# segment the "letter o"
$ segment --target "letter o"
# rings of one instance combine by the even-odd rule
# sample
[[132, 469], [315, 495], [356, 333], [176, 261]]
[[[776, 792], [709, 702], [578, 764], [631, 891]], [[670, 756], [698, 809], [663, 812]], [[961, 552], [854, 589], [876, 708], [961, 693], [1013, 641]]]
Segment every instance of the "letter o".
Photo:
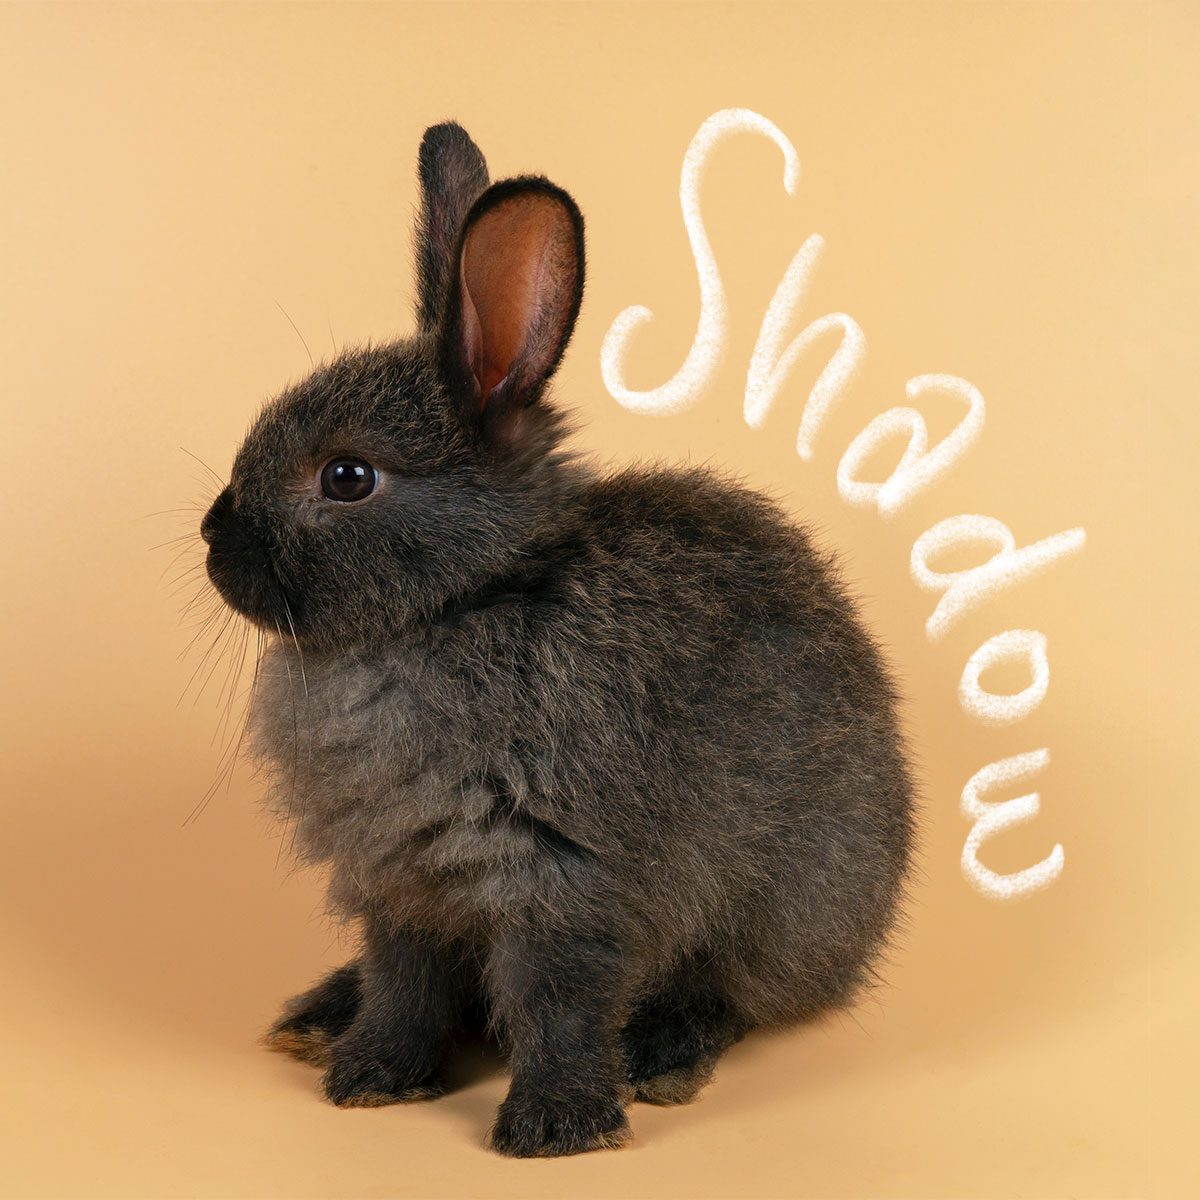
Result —
[[[1029, 715], [1040, 705], [1048, 691], [1050, 677], [1046, 636], [1040, 632], [1032, 630], [1007, 630], [988, 639], [971, 655], [964, 668], [958, 691], [959, 699], [964, 711], [985, 724], [998, 725], [1013, 723]], [[1024, 659], [1029, 663], [1032, 676], [1030, 683], [1021, 691], [1011, 695], [996, 694], [985, 689], [980, 682], [983, 672], [1002, 661]]]

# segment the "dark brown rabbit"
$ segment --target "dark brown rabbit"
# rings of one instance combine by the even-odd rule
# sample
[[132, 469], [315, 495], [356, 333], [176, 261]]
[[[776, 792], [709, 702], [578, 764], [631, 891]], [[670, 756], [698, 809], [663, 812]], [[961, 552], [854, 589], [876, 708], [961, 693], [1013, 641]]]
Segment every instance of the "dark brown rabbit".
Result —
[[328, 866], [335, 909], [362, 924], [362, 954], [289, 1005], [268, 1037], [276, 1047], [325, 1066], [324, 1091], [336, 1105], [375, 1105], [437, 1094], [445, 1055], [457, 1032], [483, 1018], [509, 1051], [513, 1079], [490, 1136], [507, 1155], [558, 1155], [618, 1144], [627, 1138], [626, 1101], [688, 1101], [709, 1078], [718, 1055], [751, 1028], [793, 1021], [848, 1002], [869, 977], [896, 910], [912, 842], [911, 792], [888, 674], [825, 555], [766, 498], [705, 470], [632, 469], [602, 476], [558, 448], [564, 421], [545, 393], [577, 317], [584, 280], [583, 219], [570, 196], [541, 177], [514, 178], [490, 186], [483, 156], [457, 124], [428, 130], [419, 151], [423, 204], [417, 239], [420, 332], [412, 339], [345, 353], [272, 402], [256, 421], [202, 527], [211, 579], [229, 604], [273, 635], [259, 674], [250, 718], [256, 752], [269, 767], [271, 805], [291, 825], [302, 857]]

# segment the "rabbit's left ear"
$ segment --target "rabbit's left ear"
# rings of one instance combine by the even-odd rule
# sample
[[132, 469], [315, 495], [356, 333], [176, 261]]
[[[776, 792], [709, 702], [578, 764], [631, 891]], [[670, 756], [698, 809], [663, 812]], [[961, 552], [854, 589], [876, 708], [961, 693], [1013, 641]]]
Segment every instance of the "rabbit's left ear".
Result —
[[419, 149], [418, 170], [421, 187], [421, 208], [417, 223], [415, 240], [418, 302], [417, 311], [419, 328], [426, 331], [435, 329], [445, 307], [446, 297], [455, 276], [457, 241], [466, 216], [473, 204], [489, 185], [489, 174], [484, 156], [463, 128], [455, 122], [445, 122], [426, 129]]
[[489, 435], [511, 422], [536, 401], [561, 360], [579, 313], [584, 279], [584, 222], [577, 205], [566, 192], [541, 177], [520, 177], [495, 184], [482, 195], [468, 214], [459, 242], [458, 278], [451, 286], [442, 329], [441, 354], [447, 381], [466, 418]]

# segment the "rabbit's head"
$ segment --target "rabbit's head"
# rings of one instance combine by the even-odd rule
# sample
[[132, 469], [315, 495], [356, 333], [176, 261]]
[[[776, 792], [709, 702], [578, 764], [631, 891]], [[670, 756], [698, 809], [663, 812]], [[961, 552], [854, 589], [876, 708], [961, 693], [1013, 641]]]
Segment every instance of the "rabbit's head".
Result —
[[427, 130], [418, 158], [423, 202], [417, 229], [418, 333], [410, 339], [345, 353], [272, 401], [258, 417], [236, 457], [230, 481], [203, 519], [208, 574], [230, 606], [266, 629], [330, 647], [382, 640], [516, 566], [551, 531], [571, 474], [556, 447], [564, 422], [543, 395], [569, 340], [580, 305], [584, 275], [583, 218], [570, 196], [541, 177], [519, 177], [488, 186], [487, 164], [461, 127], [447, 123]]

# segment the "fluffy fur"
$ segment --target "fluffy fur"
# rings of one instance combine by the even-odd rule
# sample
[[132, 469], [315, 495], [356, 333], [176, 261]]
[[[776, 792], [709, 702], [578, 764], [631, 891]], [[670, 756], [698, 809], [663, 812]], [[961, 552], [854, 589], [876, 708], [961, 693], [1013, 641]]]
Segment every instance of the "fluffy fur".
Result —
[[[362, 927], [361, 956], [289, 1005], [269, 1036], [274, 1046], [326, 1067], [325, 1093], [342, 1106], [434, 1096], [455, 1031], [486, 1021], [509, 1047], [514, 1079], [491, 1135], [496, 1150], [517, 1155], [564, 1154], [622, 1142], [630, 1097], [670, 1104], [694, 1098], [723, 1050], [753, 1027], [793, 1021], [848, 1002], [868, 977], [896, 912], [913, 838], [911, 793], [888, 674], [826, 556], [766, 498], [705, 470], [632, 469], [603, 477], [557, 450], [563, 422], [544, 392], [573, 328], [583, 284], [583, 221], [567, 193], [536, 177], [487, 186], [482, 156], [458, 125], [429, 129], [419, 156], [424, 201], [418, 231], [419, 335], [391, 345], [345, 354], [269, 405], [245, 440], [227, 488], [203, 522], [212, 579], [229, 603], [275, 635], [259, 671], [251, 718], [255, 750], [269, 769], [271, 806], [293, 828], [299, 854], [330, 869], [333, 904]], [[341, 454], [371, 462], [380, 481], [366, 501], [343, 505], [320, 494], [320, 465]]]

